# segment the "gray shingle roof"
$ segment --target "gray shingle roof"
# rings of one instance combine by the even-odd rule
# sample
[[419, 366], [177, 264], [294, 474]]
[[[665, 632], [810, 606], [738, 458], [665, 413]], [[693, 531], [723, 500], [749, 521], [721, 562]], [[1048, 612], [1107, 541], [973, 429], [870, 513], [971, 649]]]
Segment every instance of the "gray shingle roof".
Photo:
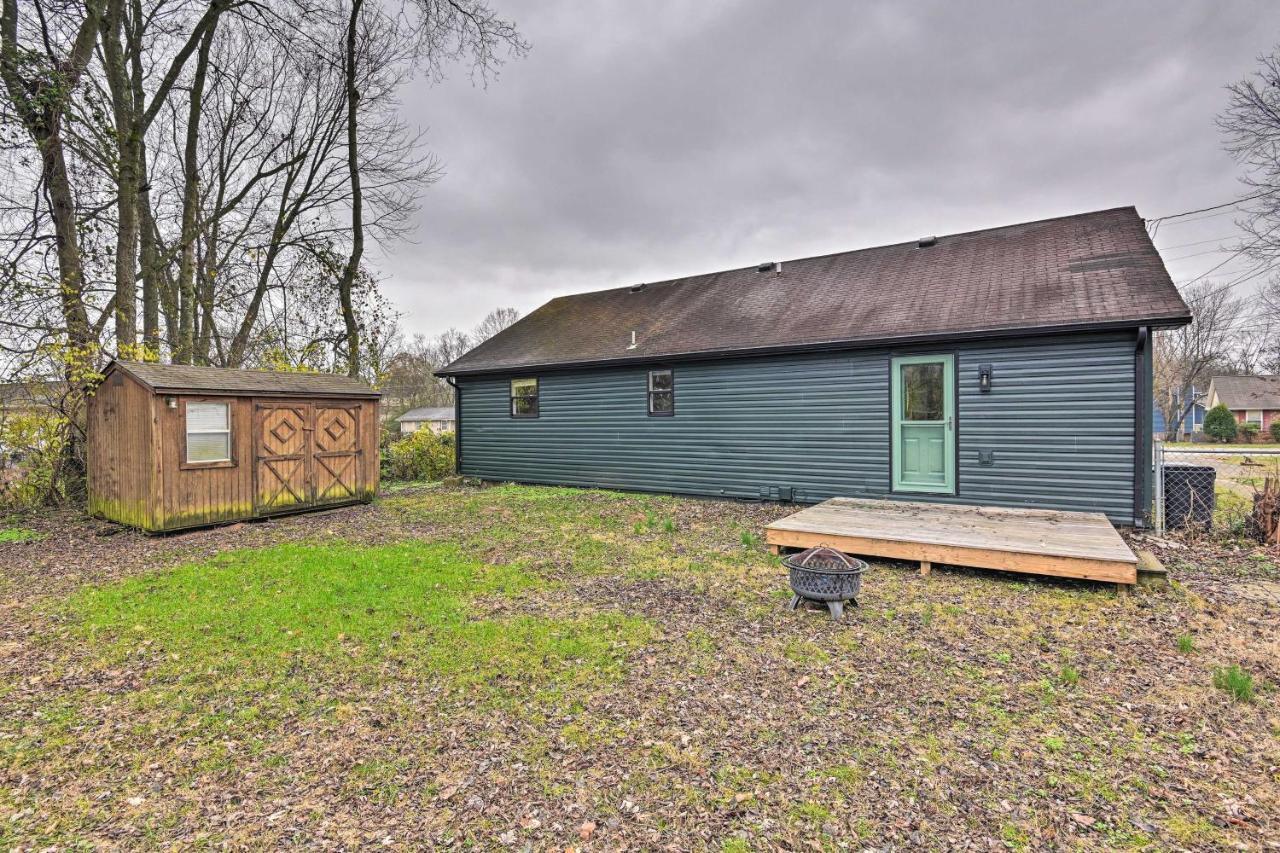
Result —
[[1219, 402], [1226, 404], [1229, 409], [1240, 410], [1280, 409], [1280, 376], [1274, 375], [1240, 376], [1238, 375], [1214, 376], [1210, 385]]
[[379, 398], [379, 393], [362, 380], [332, 374], [265, 371], [119, 361], [112, 364], [158, 392], [195, 392], [215, 394], [245, 394], [291, 396], [349, 397]]
[[[972, 333], [1078, 327], [1185, 324], [1190, 316], [1134, 208], [1126, 207], [941, 237], [926, 249], [911, 242], [784, 262], [780, 274], [751, 267], [630, 287], [556, 298], [439, 371], [443, 375], [509, 371], [522, 368], [652, 360], [670, 357], [804, 348], [809, 346], [943, 338]], [[637, 346], [628, 347], [634, 330]]]
[[454, 421], [455, 411], [453, 407], [420, 407], [412, 409], [395, 419], [398, 422]]

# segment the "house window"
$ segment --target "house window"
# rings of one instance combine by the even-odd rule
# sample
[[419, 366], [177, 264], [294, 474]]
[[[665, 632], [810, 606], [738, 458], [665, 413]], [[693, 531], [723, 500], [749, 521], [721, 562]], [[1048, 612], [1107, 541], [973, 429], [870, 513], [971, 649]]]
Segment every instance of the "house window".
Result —
[[229, 462], [231, 457], [229, 402], [186, 402], [186, 463], [204, 463]]
[[1261, 410], [1246, 410], [1245, 421], [1258, 424], [1260, 428], [1261, 426], [1263, 418], [1263, 414]]
[[674, 416], [674, 378], [672, 369], [660, 369], [648, 371], [648, 413], [652, 416]]
[[539, 414], [539, 380], [534, 378], [511, 379], [510, 388], [510, 410], [512, 418], [537, 418]]

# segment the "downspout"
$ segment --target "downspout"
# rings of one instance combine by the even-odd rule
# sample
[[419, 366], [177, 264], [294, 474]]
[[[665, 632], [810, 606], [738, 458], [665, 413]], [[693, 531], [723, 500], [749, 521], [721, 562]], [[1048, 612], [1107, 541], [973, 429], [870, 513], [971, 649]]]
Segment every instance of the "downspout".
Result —
[[1148, 327], [1138, 327], [1136, 335], [1134, 356], [1135, 390], [1134, 503], [1134, 527], [1142, 528], [1147, 526], [1146, 522], [1150, 511], [1150, 490], [1151, 472], [1154, 461], [1152, 456], [1150, 415], [1152, 403], [1149, 385], [1150, 369], [1149, 347], [1150, 336]]
[[461, 388], [452, 376], [446, 376], [445, 381], [454, 389], [455, 395], [455, 472], [459, 477], [462, 473], [463, 455], [462, 424]]

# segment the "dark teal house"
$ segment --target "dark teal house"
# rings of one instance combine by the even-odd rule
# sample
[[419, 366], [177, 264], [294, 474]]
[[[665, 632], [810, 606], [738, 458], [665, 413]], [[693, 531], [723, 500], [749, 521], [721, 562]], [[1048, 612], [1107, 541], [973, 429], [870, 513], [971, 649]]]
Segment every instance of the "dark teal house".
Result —
[[1189, 323], [1190, 316], [1133, 207], [1091, 213], [557, 298], [439, 371], [454, 384], [460, 473], [485, 479], [739, 498], [817, 502], [836, 495], [1104, 512], [1115, 524], [1141, 524], [1151, 500], [1152, 332]]

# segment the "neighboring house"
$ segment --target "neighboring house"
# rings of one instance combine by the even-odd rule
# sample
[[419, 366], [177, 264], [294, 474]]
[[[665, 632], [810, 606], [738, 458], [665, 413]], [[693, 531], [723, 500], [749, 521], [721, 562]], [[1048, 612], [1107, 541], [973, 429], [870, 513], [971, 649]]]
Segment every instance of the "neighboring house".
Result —
[[490, 479], [814, 503], [838, 495], [1104, 512], [1117, 524], [1141, 523], [1150, 505], [1152, 420], [1151, 331], [1188, 324], [1190, 315], [1134, 209], [1127, 207], [735, 270], [556, 298], [439, 371], [457, 383], [459, 473]]
[[32, 380], [30, 381], [0, 383], [0, 416], [14, 414], [27, 414], [39, 412], [53, 412], [61, 400], [67, 387], [66, 383], [58, 381]]
[[[1200, 402], [1196, 402], [1184, 418], [1176, 436], [1168, 434], [1163, 411], [1159, 400], [1153, 399], [1153, 434], [1159, 438], [1173, 440], [1185, 439], [1203, 431], [1203, 423], [1206, 410], [1202, 396]], [[1194, 386], [1189, 390], [1193, 399], [1201, 395], [1201, 391]], [[1179, 406], [1179, 410], [1185, 409], [1185, 402]]]
[[1280, 375], [1258, 375], [1254, 376], [1215, 376], [1211, 381], [1207, 397], [1208, 408], [1223, 404], [1232, 411], [1238, 423], [1251, 422], [1257, 423], [1264, 434], [1280, 416]]
[[424, 428], [435, 434], [454, 431], [455, 423], [455, 411], [453, 407], [421, 407], [412, 409], [395, 419], [399, 426], [402, 433], [409, 434]]

